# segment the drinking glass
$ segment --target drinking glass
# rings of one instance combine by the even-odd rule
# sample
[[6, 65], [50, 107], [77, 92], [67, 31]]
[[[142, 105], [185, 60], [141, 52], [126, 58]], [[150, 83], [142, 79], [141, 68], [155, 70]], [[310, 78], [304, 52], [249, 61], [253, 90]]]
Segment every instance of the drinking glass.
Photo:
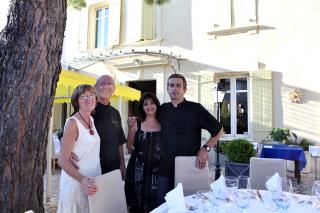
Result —
[[250, 178], [247, 176], [239, 176], [238, 179], [238, 189], [235, 195], [235, 200], [238, 207], [244, 212], [248, 208], [250, 199], [251, 197], [251, 189]]
[[270, 184], [269, 182], [269, 186], [267, 186], [267, 182], [269, 181], [272, 176], [266, 176], [266, 185], [267, 191], [263, 197], [264, 204], [265, 208], [271, 211], [275, 211], [278, 210], [278, 207], [273, 199], [274, 194], [278, 191], [281, 191], [281, 186], [282, 184], [279, 178], [278, 181], [272, 183]]
[[291, 203], [292, 195], [292, 184], [291, 179], [287, 178], [281, 178], [281, 191], [277, 191], [273, 193], [273, 200], [279, 208], [283, 210], [284, 211], [288, 209]]
[[232, 203], [233, 199], [234, 201], [233, 196], [238, 187], [238, 178], [236, 177], [230, 176], [226, 176], [225, 179], [225, 183], [227, 190], [229, 198]]
[[250, 178], [247, 176], [239, 176], [238, 179], [238, 189], [246, 189], [251, 190]]
[[235, 201], [237, 205], [242, 211], [242, 212], [246, 212], [244, 211], [249, 207], [250, 197], [250, 193], [248, 191], [244, 190], [238, 190], [236, 194], [235, 195]]

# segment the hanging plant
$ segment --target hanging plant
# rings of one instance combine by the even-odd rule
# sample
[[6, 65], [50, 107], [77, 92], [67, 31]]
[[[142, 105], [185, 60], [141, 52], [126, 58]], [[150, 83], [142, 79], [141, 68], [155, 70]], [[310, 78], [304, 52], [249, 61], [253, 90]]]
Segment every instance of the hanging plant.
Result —
[[169, 2], [169, 0], [145, 0], [145, 3], [149, 5], [158, 4], [158, 5], [162, 5]]
[[86, 0], [68, 0], [68, 6], [70, 6], [76, 9], [80, 10], [82, 8], [86, 7]]

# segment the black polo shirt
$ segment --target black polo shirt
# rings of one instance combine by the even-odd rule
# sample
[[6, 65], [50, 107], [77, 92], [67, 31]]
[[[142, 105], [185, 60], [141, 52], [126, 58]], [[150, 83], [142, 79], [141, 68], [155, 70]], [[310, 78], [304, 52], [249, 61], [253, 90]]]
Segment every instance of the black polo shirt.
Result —
[[119, 112], [113, 107], [109, 104], [105, 105], [98, 102], [93, 115], [95, 126], [97, 130], [101, 140], [100, 145], [100, 159], [102, 174], [115, 170], [120, 168], [119, 145], [126, 143], [126, 139], [124, 133], [121, 123], [121, 118]]
[[163, 142], [162, 144], [160, 173], [165, 176], [174, 177], [174, 161], [176, 156], [195, 156], [201, 147], [201, 129], [205, 129], [213, 136], [217, 135], [223, 126], [204, 108], [201, 104], [184, 100], [183, 102], [174, 107], [171, 102], [162, 104], [160, 108], [160, 120], [162, 131], [162, 138]]

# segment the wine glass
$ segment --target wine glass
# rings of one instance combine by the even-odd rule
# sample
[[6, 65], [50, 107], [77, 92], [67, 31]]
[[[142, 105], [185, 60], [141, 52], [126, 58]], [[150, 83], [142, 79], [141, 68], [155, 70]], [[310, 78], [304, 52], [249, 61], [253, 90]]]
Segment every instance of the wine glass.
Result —
[[225, 179], [225, 183], [227, 190], [229, 198], [229, 199], [231, 202], [234, 200], [232, 199], [235, 192], [238, 187], [238, 178], [236, 177], [230, 176], [226, 176]]
[[250, 193], [248, 191], [244, 190], [238, 190], [236, 194], [235, 195], [235, 201], [237, 205], [242, 211], [242, 212], [246, 212], [244, 211], [249, 207], [250, 199]]
[[247, 209], [249, 205], [250, 197], [251, 199], [251, 189], [250, 178], [247, 176], [239, 176], [238, 179], [238, 189], [236, 194], [235, 195], [235, 200], [238, 207], [239, 207], [244, 213], [246, 208]]
[[281, 191], [281, 178], [277, 179], [273, 179], [271, 182], [270, 179], [274, 176], [266, 176], [266, 183], [265, 185], [267, 189], [267, 191], [263, 197], [264, 204], [265, 208], [271, 211], [275, 211], [279, 208], [278, 207], [274, 201], [273, 198], [273, 196], [276, 192]]
[[273, 193], [273, 200], [280, 209], [284, 211], [288, 209], [291, 203], [292, 195], [292, 184], [291, 179], [284, 177], [282, 178], [281, 179], [281, 191], [277, 191]]

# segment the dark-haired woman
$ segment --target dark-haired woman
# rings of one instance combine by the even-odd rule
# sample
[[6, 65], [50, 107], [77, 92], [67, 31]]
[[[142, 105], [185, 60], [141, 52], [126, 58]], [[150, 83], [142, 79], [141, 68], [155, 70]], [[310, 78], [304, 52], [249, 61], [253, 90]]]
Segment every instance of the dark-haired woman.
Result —
[[156, 96], [151, 93], [145, 93], [140, 99], [138, 109], [140, 114], [139, 119], [133, 118], [128, 118], [128, 124], [129, 128], [128, 135], [128, 140], [127, 144], [129, 152], [131, 152], [131, 156], [127, 168], [127, 173], [125, 183], [125, 188], [128, 210], [131, 213], [140, 213], [149, 212], [156, 207], [156, 202], [157, 181], [158, 177], [160, 160], [161, 132], [161, 127], [158, 121], [158, 111], [160, 104]]

